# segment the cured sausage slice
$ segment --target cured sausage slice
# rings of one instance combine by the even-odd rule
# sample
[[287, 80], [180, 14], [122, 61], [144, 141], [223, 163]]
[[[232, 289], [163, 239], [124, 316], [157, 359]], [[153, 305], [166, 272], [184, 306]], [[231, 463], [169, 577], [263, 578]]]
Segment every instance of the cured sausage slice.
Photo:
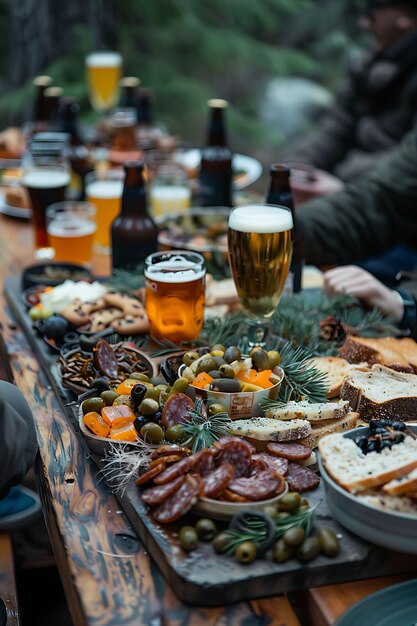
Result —
[[177, 455], [186, 456], [190, 455], [191, 451], [187, 448], [176, 444], [168, 444], [160, 446], [153, 451], [150, 456], [151, 460], [157, 459], [161, 457], [164, 457], [172, 455]]
[[[225, 443], [232, 441], [242, 443], [242, 439], [238, 437], [229, 435], [223, 437], [219, 440], [214, 443], [213, 446], [214, 447], [218, 449], [221, 449]], [[243, 441], [249, 449], [252, 454], [256, 454], [256, 447], [251, 443], [247, 441]]]
[[156, 465], [143, 474], [137, 478], [136, 483], [137, 487], [148, 482], [163, 471], [166, 467], [166, 464], [164, 462], [160, 462], [160, 463]]
[[266, 448], [268, 453], [280, 457], [285, 458], [292, 461], [300, 460], [304, 460], [308, 459], [311, 454], [312, 450], [308, 447], [302, 444], [296, 443], [281, 443], [271, 442], [273, 443], [268, 443]]
[[192, 467], [194, 472], [202, 476], [209, 474], [214, 469], [214, 465], [213, 452], [209, 449], [203, 449], [190, 457], [192, 461]]
[[178, 519], [188, 511], [197, 501], [202, 489], [202, 480], [200, 476], [196, 475], [187, 475], [184, 479], [183, 483], [176, 492], [171, 495], [152, 511], [153, 519], [161, 524], [170, 523]]
[[167, 428], [177, 424], [182, 421], [186, 420], [188, 416], [188, 412], [190, 408], [194, 407], [194, 402], [190, 397], [182, 393], [178, 392], [170, 396], [165, 403], [162, 412], [161, 422], [164, 427]]
[[299, 464], [290, 462], [289, 465], [287, 480], [290, 491], [302, 492], [313, 489], [318, 486], [320, 480], [318, 476], [315, 472], [308, 468]]
[[110, 378], [117, 378], [118, 374], [118, 363], [113, 349], [109, 343], [103, 339], [100, 339], [97, 343], [93, 351], [94, 353], [94, 363], [101, 374], [102, 374]]
[[204, 492], [205, 497], [215, 498], [223, 492], [232, 479], [234, 470], [232, 465], [229, 463], [225, 463], [207, 475], [203, 476]]
[[288, 460], [284, 458], [277, 457], [267, 453], [260, 453], [252, 456], [252, 474], [256, 469], [257, 465], [255, 464], [262, 462], [266, 466], [262, 469], [266, 469], [268, 468], [277, 471], [282, 475], [286, 475], [288, 468]]
[[181, 455], [170, 455], [168, 456], [162, 457], [152, 460], [149, 465], [150, 467], [151, 468], [158, 465], [158, 464], [162, 462], [166, 465], [171, 464], [183, 459], [185, 457]]
[[252, 460], [250, 472], [250, 476], [256, 475], [257, 474], [262, 471], [266, 470], [269, 466], [265, 460], [263, 459], [261, 454], [257, 454], [252, 456]]
[[215, 461], [217, 466], [221, 465], [225, 463], [230, 463], [234, 469], [234, 478], [238, 478], [249, 475], [251, 466], [251, 451], [249, 446], [243, 441], [236, 438], [223, 443], [216, 456]]
[[157, 484], [164, 484], [170, 482], [176, 478], [187, 473], [191, 469], [192, 465], [192, 461], [191, 457], [185, 457], [164, 470], [163, 472], [156, 476], [154, 482]]
[[147, 489], [142, 493], [141, 497], [144, 502], [149, 505], [153, 506], [161, 504], [163, 501], [176, 492], [185, 480], [185, 476], [181, 476], [171, 482], [163, 485], [154, 486]]
[[226, 488], [222, 493], [219, 499], [222, 500], [226, 501], [231, 502], [243, 503], [248, 501], [248, 499], [238, 494], [233, 492]]
[[244, 497], [248, 500], [253, 501], [259, 501], [271, 498], [283, 491], [285, 484], [284, 478], [279, 474], [269, 469], [259, 472], [256, 476], [248, 477], [242, 477], [231, 481], [228, 486], [228, 490], [234, 493]]

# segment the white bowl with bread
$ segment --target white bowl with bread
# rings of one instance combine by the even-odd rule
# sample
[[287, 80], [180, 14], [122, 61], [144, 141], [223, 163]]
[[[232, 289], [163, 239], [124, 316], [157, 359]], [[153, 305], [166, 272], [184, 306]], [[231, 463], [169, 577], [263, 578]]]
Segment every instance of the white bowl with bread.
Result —
[[339, 523], [355, 534], [370, 542], [383, 547], [417, 555], [417, 427], [407, 423], [407, 431], [402, 442], [383, 449], [379, 453], [375, 450], [365, 453], [358, 444], [372, 434], [369, 427], [357, 428], [347, 432], [329, 435], [319, 441], [319, 466], [330, 510]]

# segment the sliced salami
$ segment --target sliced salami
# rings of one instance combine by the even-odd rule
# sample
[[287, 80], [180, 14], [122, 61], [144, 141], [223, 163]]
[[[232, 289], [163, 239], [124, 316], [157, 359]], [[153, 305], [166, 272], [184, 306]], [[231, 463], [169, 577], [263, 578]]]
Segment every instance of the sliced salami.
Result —
[[252, 460], [250, 472], [250, 476], [256, 475], [260, 472], [265, 470], [269, 467], [266, 461], [263, 459], [261, 454], [252, 456]]
[[308, 459], [311, 454], [312, 450], [308, 447], [302, 444], [296, 443], [280, 443], [272, 442], [267, 444], [267, 452], [273, 455], [287, 459], [291, 461], [304, 460]]
[[174, 455], [188, 456], [191, 453], [189, 449], [179, 445], [175, 444], [167, 444], [159, 447], [154, 450], [151, 454], [151, 460], [154, 460], [163, 457]]
[[224, 442], [221, 446], [215, 458], [215, 462], [217, 466], [221, 465], [225, 463], [230, 463], [234, 469], [234, 478], [239, 478], [249, 475], [251, 466], [251, 451], [247, 443], [237, 438]]
[[168, 455], [170, 456], [162, 457], [158, 458], [151, 461], [149, 465], [150, 467], [151, 468], [157, 465], [162, 462], [166, 465], [171, 464], [183, 459], [185, 457], [181, 455]]
[[289, 466], [287, 480], [290, 491], [303, 492], [313, 489], [318, 486], [320, 480], [317, 474], [309, 468], [290, 461]]
[[155, 506], [160, 504], [169, 497], [176, 492], [185, 480], [186, 476], [181, 476], [171, 482], [167, 483], [163, 485], [157, 485], [149, 488], [144, 491], [141, 496], [142, 500], [147, 504], [151, 506]]
[[[218, 449], [222, 448], [224, 444], [228, 442], [233, 441], [241, 443], [242, 439], [238, 437], [229, 435], [223, 437], [219, 440], [214, 443], [213, 446], [214, 447]], [[243, 441], [247, 446], [252, 454], [256, 454], [256, 447], [251, 443], [247, 441]]]
[[161, 422], [164, 427], [168, 428], [179, 423], [188, 417], [188, 412], [190, 408], [194, 407], [194, 402], [190, 397], [182, 393], [178, 392], [170, 396], [165, 403], [162, 412]]
[[246, 498], [235, 493], [226, 488], [222, 493], [219, 499], [224, 501], [242, 503], [249, 501]]
[[248, 500], [253, 501], [258, 501], [268, 499], [282, 492], [285, 486], [285, 482], [282, 476], [272, 470], [268, 469], [259, 473], [255, 476], [249, 477], [242, 477], [231, 481], [228, 486], [228, 490], [234, 493], [244, 497]]
[[140, 486], [148, 482], [165, 470], [166, 466], [165, 462], [161, 462], [156, 465], [140, 476], [136, 479], [136, 485]]
[[93, 351], [94, 355], [94, 363], [101, 374], [102, 374], [111, 378], [117, 378], [118, 374], [118, 363], [113, 348], [108, 342], [101, 338], [97, 343]]
[[192, 467], [194, 472], [202, 476], [204, 476], [208, 474], [214, 470], [214, 465], [213, 452], [209, 449], [203, 449], [190, 457], [192, 461]]
[[154, 482], [157, 484], [164, 484], [170, 482], [180, 476], [186, 474], [190, 470], [192, 466], [192, 462], [191, 457], [185, 457], [167, 468], [155, 478]]
[[229, 463], [225, 463], [207, 475], [203, 476], [204, 494], [206, 497], [213, 498], [220, 496], [232, 479], [234, 470], [232, 465]]
[[251, 474], [259, 468], [258, 464], [262, 463], [264, 465], [263, 470], [268, 468], [277, 471], [281, 474], [285, 476], [288, 470], [288, 465], [289, 463], [287, 459], [278, 457], [267, 453], [260, 453], [252, 456], [252, 469]]
[[187, 513], [190, 508], [196, 503], [202, 489], [202, 480], [200, 476], [196, 475], [187, 475], [182, 484], [176, 492], [171, 495], [152, 511], [152, 515], [154, 520], [162, 524], [170, 523], [178, 519], [182, 516]]

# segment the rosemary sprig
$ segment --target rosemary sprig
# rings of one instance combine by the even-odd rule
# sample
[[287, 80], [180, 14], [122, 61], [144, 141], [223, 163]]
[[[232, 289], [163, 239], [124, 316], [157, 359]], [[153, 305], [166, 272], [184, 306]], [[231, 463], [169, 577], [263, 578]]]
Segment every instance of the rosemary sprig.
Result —
[[194, 453], [204, 448], [208, 448], [217, 440], [224, 436], [229, 434], [232, 421], [227, 413], [218, 413], [209, 417], [202, 413], [203, 403], [203, 399], [196, 399], [195, 408], [188, 411], [188, 419], [181, 421], [186, 439], [191, 439], [192, 452]]

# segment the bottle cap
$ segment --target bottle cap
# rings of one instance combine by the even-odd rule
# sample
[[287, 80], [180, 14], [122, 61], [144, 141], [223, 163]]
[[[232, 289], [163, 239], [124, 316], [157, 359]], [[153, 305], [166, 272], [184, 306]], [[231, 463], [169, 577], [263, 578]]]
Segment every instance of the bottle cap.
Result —
[[288, 164], [282, 163], [274, 163], [276, 164], [271, 164], [270, 168], [270, 172], [288, 172], [290, 171], [290, 167]]
[[40, 76], [36, 76], [33, 80], [33, 85], [38, 86], [42, 86], [46, 87], [50, 85], [52, 82], [52, 77], [51, 77], [47, 75], [38, 75]]
[[214, 99], [209, 99], [207, 103], [209, 107], [214, 108], [227, 108], [229, 105], [228, 101], [227, 101], [223, 99], [213, 98]]
[[48, 87], [45, 91], [44, 93], [45, 97], [54, 97], [59, 98], [61, 97], [63, 93], [63, 89], [60, 87], [52, 86], [54, 87]]
[[138, 77], [130, 76], [125, 76], [120, 79], [119, 84], [122, 87], [130, 87], [134, 88], [139, 86], [141, 82], [139, 78]]

